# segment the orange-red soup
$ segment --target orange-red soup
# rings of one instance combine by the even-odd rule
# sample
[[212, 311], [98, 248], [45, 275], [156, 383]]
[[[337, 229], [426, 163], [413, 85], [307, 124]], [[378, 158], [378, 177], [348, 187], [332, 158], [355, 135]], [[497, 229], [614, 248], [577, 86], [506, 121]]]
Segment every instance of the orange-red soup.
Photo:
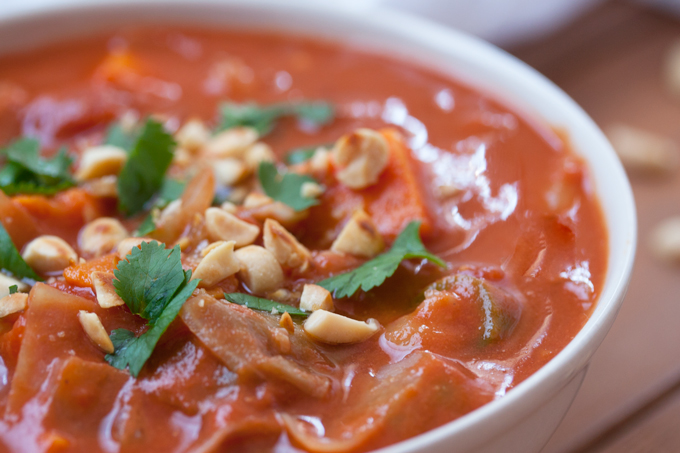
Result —
[[[358, 204], [372, 217], [388, 246], [410, 220], [422, 220], [421, 236], [428, 249], [448, 262], [448, 269], [408, 260], [379, 288], [335, 301], [336, 312], [357, 319], [377, 318], [382, 327], [376, 335], [359, 344], [334, 346], [311, 340], [298, 324], [291, 336], [293, 351], [286, 354], [273, 347], [271, 332], [278, 327], [278, 317], [208, 298], [200, 307], [191, 298], [163, 337], [137, 379], [111, 366], [82, 330], [76, 315], [80, 309], [98, 313], [107, 332], [122, 327], [140, 333], [143, 323], [125, 307], [100, 308], [87, 280], [88, 272], [59, 275], [33, 287], [26, 311], [3, 319], [0, 340], [0, 451], [166, 452], [173, 451], [366, 451], [412, 437], [457, 418], [505, 394], [554, 357], [578, 333], [592, 311], [603, 284], [607, 263], [607, 235], [588, 171], [561, 136], [502, 103], [436, 72], [402, 61], [328, 43], [275, 35], [171, 29], [136, 30], [80, 40], [0, 58], [0, 144], [24, 135], [39, 138], [47, 155], [63, 145], [76, 154], [88, 145], [100, 143], [107, 126], [126, 112], [161, 116], [171, 131], [194, 116], [214, 125], [219, 102], [329, 100], [338, 107], [332, 124], [312, 129], [287, 117], [264, 140], [281, 160], [292, 148], [329, 143], [360, 127], [386, 130], [398, 150], [374, 187], [356, 191], [339, 184], [331, 171], [321, 182], [326, 188], [320, 204], [290, 230], [313, 254], [309, 271], [286, 275], [285, 288], [294, 293], [304, 285], [357, 266], [365, 260], [328, 254], [329, 247]], [[115, 214], [115, 204], [72, 189], [55, 197], [27, 196], [4, 197], [0, 218], [19, 249], [39, 233], [63, 236], [78, 252], [77, 232], [92, 217]], [[283, 357], [305, 381], [296, 385], [272, 372], [257, 373], [259, 357], [248, 349], [254, 341], [268, 358]], [[235, 280], [223, 284], [225, 291], [244, 291]], [[214, 352], [221, 347], [238, 357], [230, 361]]]

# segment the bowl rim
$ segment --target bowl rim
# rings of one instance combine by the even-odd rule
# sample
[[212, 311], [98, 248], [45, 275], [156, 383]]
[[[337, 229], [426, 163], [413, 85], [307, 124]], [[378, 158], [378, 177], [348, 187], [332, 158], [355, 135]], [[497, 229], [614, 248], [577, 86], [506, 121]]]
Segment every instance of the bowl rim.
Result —
[[[580, 370], [584, 368], [594, 351], [604, 338], [621, 306], [633, 268], [637, 239], [636, 211], [631, 187], [621, 164], [611, 146], [600, 129], [581, 107], [551, 81], [523, 62], [490, 44], [464, 33], [416, 16], [380, 5], [302, 0], [278, 1], [274, 0], [63, 0], [57, 4], [21, 7], [0, 15], [0, 30], [9, 26], [19, 26], [61, 15], [101, 13], [107, 9], [174, 8], [237, 8], [256, 11], [298, 12], [361, 26], [378, 34], [396, 34], [412, 43], [414, 48], [439, 52], [453, 59], [462, 59], [470, 63], [482, 72], [494, 69], [502, 71], [516, 87], [522, 87], [526, 93], [537, 92], [563, 109], [575, 129], [569, 133], [585, 134], [592, 143], [585, 148], [598, 151], [591, 155], [574, 143], [573, 150], [584, 158], [599, 189], [594, 191], [600, 199], [609, 236], [608, 267], [604, 285], [597, 300], [597, 306], [586, 323], [569, 343], [547, 363], [501, 398], [494, 400], [459, 418], [419, 435], [377, 450], [384, 453], [408, 452], [437, 444], [444, 440], [474, 432], [474, 427], [485, 422], [485, 431], [491, 432], [511, 429], [518, 421], [517, 412], [531, 413], [539, 403], [550, 397]], [[500, 93], [480, 81], [468, 78], [452, 69], [438, 66], [437, 71], [462, 82], [481, 92], [492, 92], [492, 97], [531, 119], [550, 122], [543, 114], [536, 114], [533, 108], [511, 93]], [[603, 201], [603, 188], [591, 167], [597, 154], [607, 164], [616, 187], [620, 219], [610, 219]], [[388, 45], [379, 53], [411, 60], [413, 64], [428, 67], [427, 63], [413, 54], [411, 58]], [[613, 243], [613, 227], [621, 229], [617, 245]], [[351, 44], [351, 39], [337, 39], [330, 37], [330, 41]], [[622, 247], [623, 251], [615, 257], [613, 247]]]

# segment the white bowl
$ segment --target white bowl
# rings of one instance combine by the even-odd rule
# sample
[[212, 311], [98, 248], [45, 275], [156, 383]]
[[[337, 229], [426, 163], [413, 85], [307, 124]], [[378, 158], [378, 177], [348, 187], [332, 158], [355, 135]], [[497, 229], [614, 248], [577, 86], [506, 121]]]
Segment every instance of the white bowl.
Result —
[[595, 190], [603, 206], [609, 237], [609, 267], [598, 304], [591, 317], [575, 338], [550, 362], [503, 397], [441, 427], [381, 450], [387, 453], [423, 451], [434, 452], [538, 452], [553, 433], [575, 397], [585, 374], [589, 360], [611, 326], [623, 300], [633, 263], [636, 243], [636, 217], [632, 192], [620, 162], [599, 128], [575, 102], [547, 79], [523, 63], [487, 43], [427, 21], [387, 9], [363, 8], [352, 2], [347, 6], [319, 1], [226, 0], [101, 0], [97, 1], [67, 0], [60, 5], [9, 14], [0, 18], [0, 54], [24, 49], [61, 39], [110, 29], [139, 22], [193, 24], [284, 31], [356, 44], [434, 68], [492, 95], [525, 114], [568, 132], [575, 151], [584, 157], [593, 175]]

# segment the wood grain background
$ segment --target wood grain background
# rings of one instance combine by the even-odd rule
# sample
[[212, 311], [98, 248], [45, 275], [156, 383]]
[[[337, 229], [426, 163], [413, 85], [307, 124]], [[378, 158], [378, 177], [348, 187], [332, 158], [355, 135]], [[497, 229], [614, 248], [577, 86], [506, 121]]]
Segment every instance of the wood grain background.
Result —
[[[648, 248], [650, 230], [665, 217], [680, 215], [680, 174], [667, 177], [631, 177], [639, 217], [639, 247], [631, 285], [622, 309], [610, 333], [594, 357], [581, 391], [561, 425], [545, 449], [545, 453], [588, 452], [680, 452], [680, 267], [672, 267], [655, 260]], [[669, 137], [680, 143], [680, 99], [671, 95], [665, 86], [663, 68], [669, 48], [680, 40], [680, 18], [634, 4], [611, 0], [566, 28], [539, 42], [508, 50], [540, 71], [571, 95], [603, 129], [614, 123], [623, 123]]]

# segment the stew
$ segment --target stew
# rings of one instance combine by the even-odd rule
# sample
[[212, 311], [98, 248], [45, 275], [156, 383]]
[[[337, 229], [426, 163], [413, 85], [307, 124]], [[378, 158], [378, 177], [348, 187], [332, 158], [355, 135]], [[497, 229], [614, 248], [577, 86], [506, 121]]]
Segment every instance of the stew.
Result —
[[595, 306], [607, 269], [607, 232], [586, 165], [570, 150], [568, 138], [501, 102], [434, 71], [403, 61], [331, 43], [274, 34], [144, 27], [0, 57], [0, 222], [0, 377], [0, 451], [171, 452], [263, 451], [362, 452], [394, 443], [442, 425], [502, 396], [553, 358], [581, 329]]

